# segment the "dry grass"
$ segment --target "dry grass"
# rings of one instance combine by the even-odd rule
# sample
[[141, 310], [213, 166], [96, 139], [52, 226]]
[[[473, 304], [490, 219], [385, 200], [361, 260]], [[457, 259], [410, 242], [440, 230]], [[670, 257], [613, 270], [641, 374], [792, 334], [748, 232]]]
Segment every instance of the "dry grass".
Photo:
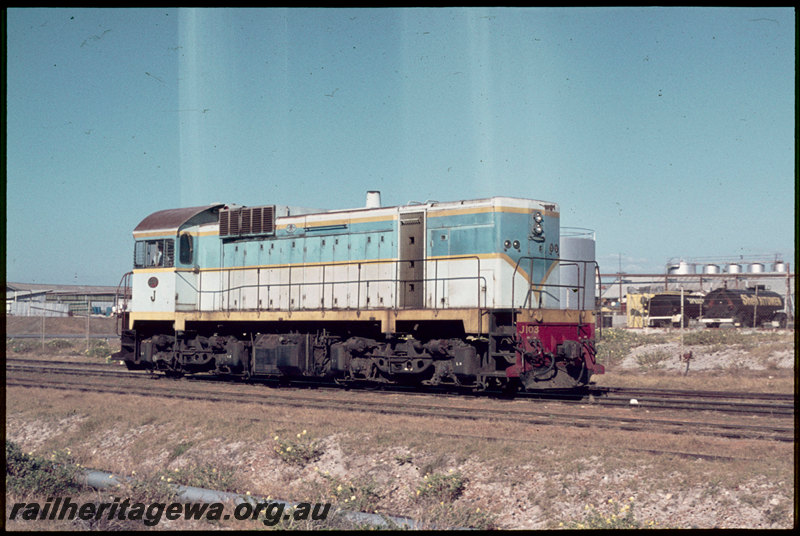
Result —
[[[785, 330], [770, 331], [717, 329], [686, 330], [683, 335], [683, 346], [680, 345], [681, 335], [680, 330], [658, 329], [637, 330], [607, 329], [604, 333], [604, 339], [598, 343], [598, 356], [606, 365], [606, 374], [592, 377], [595, 384], [631, 387], [656, 387], [660, 388], [779, 392], [794, 393], [794, 334]], [[690, 350], [693, 355], [687, 375], [685, 363], [679, 357]]]
[[[767, 443], [550, 426], [520, 426], [513, 423], [469, 422], [359, 414], [340, 411], [176, 401], [119, 395], [110, 405], [106, 396], [13, 388], [7, 391], [7, 434], [25, 449], [41, 454], [68, 448], [78, 464], [151, 479], [175, 469], [184, 476], [230, 471], [222, 488], [288, 500], [331, 501], [341, 507], [416, 517], [434, 525], [512, 528], [554, 528], [586, 517], [586, 504], [598, 505], [610, 498], [636, 496], [636, 514], [644, 525], [651, 520], [670, 526], [702, 526], [788, 527], [792, 519], [779, 512], [793, 501], [791, 447]], [[284, 459], [275, 449], [277, 435], [286, 445], [314, 441], [319, 454], [305, 464]], [[679, 455], [654, 455], [646, 450], [719, 453], [745, 460], [699, 461]], [[426, 475], [435, 477], [440, 490], [458, 490], [450, 494], [426, 494]], [[731, 501], [729, 506], [713, 512], [710, 505], [723, 499]], [[523, 403], [473, 400], [475, 406]], [[688, 503], [694, 503], [694, 513], [688, 512]], [[502, 439], [480, 439], [483, 435]]]
[[784, 369], [757, 371], [748, 369], [730, 370], [693, 371], [690, 366], [689, 374], [685, 375], [680, 371], [668, 371], [661, 369], [655, 372], [651, 371], [629, 370], [609, 371], [605, 374], [591, 377], [597, 386], [606, 386], [699, 390], [722, 390], [752, 392], [794, 393], [795, 378], [793, 371]]
[[119, 350], [120, 344], [119, 339], [85, 339], [81, 338], [63, 339], [45, 339], [45, 340], [25, 338], [8, 338], [6, 342], [6, 355], [10, 357], [20, 357], [42, 359], [53, 359], [80, 362], [102, 363], [110, 361], [113, 353]]

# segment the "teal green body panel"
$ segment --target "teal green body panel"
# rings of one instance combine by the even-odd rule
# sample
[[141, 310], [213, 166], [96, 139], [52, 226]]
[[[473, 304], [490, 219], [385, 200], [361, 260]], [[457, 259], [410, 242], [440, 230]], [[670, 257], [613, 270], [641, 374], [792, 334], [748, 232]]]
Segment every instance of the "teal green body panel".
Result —
[[[225, 239], [218, 235], [201, 233], [194, 237], [194, 255], [192, 264], [181, 264], [176, 253], [176, 267], [183, 268], [213, 269], [343, 263], [398, 260], [398, 219], [310, 227], [282, 226], [277, 229], [275, 235]], [[426, 221], [426, 258], [446, 258], [472, 256], [488, 257], [502, 254], [513, 264], [520, 263], [520, 269], [534, 281], [544, 281], [558, 257], [559, 225], [558, 216], [546, 215], [542, 223], [545, 240], [535, 241], [531, 231], [533, 223], [531, 213], [515, 211], [489, 210], [438, 216], [435, 210], [428, 210]], [[548, 260], [531, 262], [528, 257], [544, 258]], [[194, 227], [182, 231], [197, 232], [198, 228]]]

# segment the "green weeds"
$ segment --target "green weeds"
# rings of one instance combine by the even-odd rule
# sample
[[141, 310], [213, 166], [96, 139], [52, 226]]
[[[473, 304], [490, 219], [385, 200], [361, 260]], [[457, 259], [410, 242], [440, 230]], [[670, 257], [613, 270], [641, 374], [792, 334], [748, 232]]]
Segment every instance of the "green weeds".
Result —
[[665, 362], [674, 356], [665, 350], [655, 350], [653, 351], [644, 352], [636, 357], [636, 361], [641, 370], [645, 371], [663, 369], [665, 366]]
[[195, 444], [191, 440], [186, 442], [182, 442], [175, 446], [171, 451], [169, 455], [169, 459], [172, 460], [176, 459], [182, 455], [191, 448]]
[[90, 340], [89, 347], [83, 352], [85, 356], [93, 358], [105, 359], [109, 362], [113, 351], [106, 340]]
[[641, 522], [634, 516], [634, 497], [630, 498], [622, 503], [612, 498], [597, 507], [593, 504], [586, 505], [584, 517], [579, 521], [572, 521], [565, 523], [559, 523], [560, 528], [576, 530], [599, 529], [613, 530], [620, 529], [638, 529], [655, 528], [659, 525], [654, 521]]
[[415, 499], [424, 506], [424, 512], [420, 518], [423, 523], [437, 529], [452, 528], [469, 528], [487, 530], [495, 528], [496, 519], [495, 515], [478, 507], [468, 506], [457, 501], [461, 496], [466, 486], [468, 479], [458, 471], [451, 471], [447, 473], [429, 473], [424, 475], [422, 480], [416, 488]]
[[45, 342], [45, 347], [48, 353], [58, 353], [61, 351], [68, 349], [72, 349], [74, 346], [74, 342], [69, 340], [61, 339], [53, 339]]
[[236, 470], [232, 467], [222, 466], [218, 467], [206, 464], [201, 464], [178, 468], [170, 470], [166, 468], [158, 473], [159, 481], [169, 484], [177, 484], [188, 486], [233, 492], [237, 492], [241, 485], [236, 476]]
[[620, 364], [624, 358], [628, 356], [633, 348], [647, 344], [658, 342], [662, 342], [663, 337], [659, 336], [647, 336], [629, 330], [615, 329], [605, 329], [600, 340], [596, 343], [598, 361], [605, 365], [612, 366]]
[[109, 360], [114, 350], [107, 340], [99, 339], [90, 339], [87, 344], [86, 339], [49, 339], [44, 342], [34, 339], [7, 339], [6, 346], [6, 352], [16, 354], [28, 354], [40, 352], [45, 355], [57, 355], [82, 356]]
[[6, 440], [6, 491], [23, 496], [35, 493], [47, 496], [65, 495], [82, 489], [76, 482], [76, 478], [78, 470], [73, 461], [69, 450], [57, 451], [52, 454], [49, 459], [23, 452], [15, 443]]
[[29, 339], [8, 339], [6, 343], [6, 348], [8, 352], [18, 354], [23, 354], [32, 352], [41, 347], [41, 342], [35, 342]]
[[314, 440], [308, 435], [306, 429], [300, 433], [296, 434], [296, 439], [282, 439], [276, 434], [273, 439], [276, 443], [274, 450], [280, 459], [287, 463], [302, 467], [313, 461], [317, 460], [324, 453], [318, 441]]
[[414, 457], [410, 454], [399, 454], [401, 455], [396, 455], [394, 458], [395, 462], [400, 466], [412, 463]]
[[445, 501], [450, 502], [454, 501], [459, 498], [467, 483], [467, 479], [459, 472], [452, 472], [445, 474], [437, 473], [424, 475], [423, 480], [417, 487], [416, 495], [421, 498], [425, 498], [429, 497], [439, 502]]
[[338, 502], [340, 506], [349, 510], [373, 513], [377, 511], [377, 504], [381, 500], [381, 496], [378, 490], [378, 486], [373, 480], [365, 479], [352, 481], [341, 479], [326, 472], [318, 474], [326, 481], [328, 489], [326, 496]]

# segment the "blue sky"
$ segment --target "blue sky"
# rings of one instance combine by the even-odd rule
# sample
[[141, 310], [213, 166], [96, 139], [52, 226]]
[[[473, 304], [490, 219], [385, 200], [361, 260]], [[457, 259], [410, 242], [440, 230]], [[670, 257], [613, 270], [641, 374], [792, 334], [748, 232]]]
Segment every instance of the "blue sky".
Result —
[[551, 8], [349, 9], [8, 9], [7, 23], [7, 280], [16, 282], [115, 285], [132, 264], [132, 229], [148, 214], [163, 209], [222, 202], [249, 205], [282, 204], [333, 209], [363, 206], [366, 190], [380, 189], [384, 206], [430, 200], [447, 201], [495, 196], [518, 196], [559, 203], [562, 226], [594, 229], [601, 272], [663, 273], [667, 259], [778, 255], [794, 263], [795, 13], [790, 8]]

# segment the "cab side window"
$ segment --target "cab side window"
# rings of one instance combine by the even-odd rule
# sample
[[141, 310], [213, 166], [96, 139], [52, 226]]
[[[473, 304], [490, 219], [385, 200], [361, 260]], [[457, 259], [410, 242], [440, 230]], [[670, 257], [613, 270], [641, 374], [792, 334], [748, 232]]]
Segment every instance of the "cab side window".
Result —
[[135, 244], [134, 257], [134, 268], [166, 267], [170, 267], [174, 266], [174, 240], [170, 239], [158, 239], [152, 240], [137, 241]]
[[193, 263], [193, 237], [189, 234], [184, 234], [180, 236], [179, 247], [179, 257], [180, 263], [185, 265], [189, 265]]

